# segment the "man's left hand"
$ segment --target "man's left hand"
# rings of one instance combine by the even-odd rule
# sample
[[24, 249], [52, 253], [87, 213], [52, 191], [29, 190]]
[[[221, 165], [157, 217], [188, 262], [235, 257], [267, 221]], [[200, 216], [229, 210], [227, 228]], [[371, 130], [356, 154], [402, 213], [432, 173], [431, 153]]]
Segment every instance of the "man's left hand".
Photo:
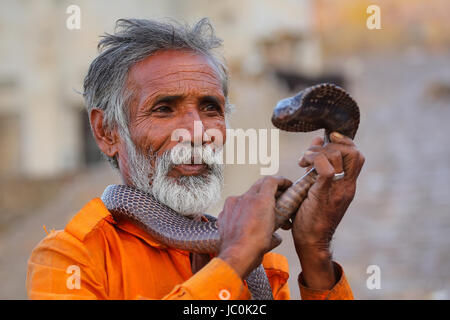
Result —
[[[314, 167], [318, 175], [317, 180], [308, 192], [308, 196], [303, 202], [298, 211], [293, 222], [292, 231], [295, 247], [302, 266], [303, 279], [309, 287], [317, 289], [332, 289], [336, 281], [329, 248], [332, 237], [338, 225], [354, 197], [356, 189], [356, 181], [364, 163], [365, 159], [351, 139], [333, 132], [330, 136], [330, 142], [325, 145], [322, 138], [315, 138], [309, 148], [299, 162], [300, 167]], [[334, 181], [334, 175], [342, 172], [346, 173], [342, 179]]]

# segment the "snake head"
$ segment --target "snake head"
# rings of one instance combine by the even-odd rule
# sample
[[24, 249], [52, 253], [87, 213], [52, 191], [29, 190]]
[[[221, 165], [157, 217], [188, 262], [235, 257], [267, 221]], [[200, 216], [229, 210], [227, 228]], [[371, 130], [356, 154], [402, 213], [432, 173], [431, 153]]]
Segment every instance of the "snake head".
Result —
[[280, 100], [275, 107], [272, 118], [272, 122], [274, 126], [282, 130], [294, 132], [309, 132], [324, 128], [327, 136], [332, 132], [336, 131], [353, 139], [359, 126], [360, 116], [359, 107], [351, 96], [343, 89], [333, 84], [324, 83], [304, 89], [294, 96]]

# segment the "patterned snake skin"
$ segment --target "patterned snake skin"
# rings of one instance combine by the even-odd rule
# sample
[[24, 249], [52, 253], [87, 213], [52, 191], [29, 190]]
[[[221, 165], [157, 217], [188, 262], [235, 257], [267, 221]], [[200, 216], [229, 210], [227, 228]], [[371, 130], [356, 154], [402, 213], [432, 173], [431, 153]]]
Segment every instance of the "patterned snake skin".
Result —
[[[209, 222], [195, 221], [188, 218], [177, 213], [173, 210], [157, 201], [153, 196], [128, 186], [122, 185], [110, 185], [105, 190], [101, 198], [105, 205], [116, 220], [127, 219], [134, 223], [148, 233], [156, 240], [170, 247], [198, 253], [218, 253], [220, 244], [219, 232], [216, 223], [216, 218], [211, 216], [207, 215]], [[246, 280], [253, 299], [258, 300], [273, 300], [272, 291], [269, 282], [263, 267], [261, 265], [250, 273]]]
[[[105, 190], [101, 198], [105, 205], [112, 214], [115, 220], [127, 219], [141, 228], [158, 241], [169, 247], [199, 253], [218, 253], [220, 246], [219, 232], [216, 223], [216, 218], [207, 215], [209, 222], [195, 221], [179, 214], [170, 208], [160, 203], [150, 195], [128, 186], [120, 185], [110, 185]], [[355, 102], [342, 88], [329, 84], [323, 84], [303, 90], [295, 96], [280, 101], [275, 108], [272, 120], [275, 126], [283, 130], [305, 132], [325, 128], [326, 136], [333, 131], [338, 131], [353, 138], [359, 123], [359, 110]], [[313, 168], [295, 183], [278, 198], [276, 206], [276, 230], [294, 215], [315, 180], [316, 174]], [[271, 287], [263, 267], [262, 264], [250, 273], [246, 280], [253, 299], [260, 300], [269, 300], [273, 299]]]

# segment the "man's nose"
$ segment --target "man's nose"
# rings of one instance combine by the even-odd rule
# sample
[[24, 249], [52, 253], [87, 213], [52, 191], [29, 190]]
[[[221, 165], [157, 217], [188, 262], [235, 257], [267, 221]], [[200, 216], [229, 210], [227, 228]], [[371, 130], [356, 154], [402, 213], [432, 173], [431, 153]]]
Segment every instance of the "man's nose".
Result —
[[201, 118], [197, 111], [188, 111], [184, 117], [183, 126], [190, 134], [190, 138], [191, 146], [198, 145], [202, 145], [206, 143], [204, 139], [205, 135], [205, 128]]

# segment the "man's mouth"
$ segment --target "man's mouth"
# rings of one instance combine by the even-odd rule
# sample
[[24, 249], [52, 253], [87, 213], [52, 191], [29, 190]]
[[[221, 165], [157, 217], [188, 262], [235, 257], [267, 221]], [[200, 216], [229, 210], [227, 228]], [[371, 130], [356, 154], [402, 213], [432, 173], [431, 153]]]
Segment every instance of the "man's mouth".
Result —
[[176, 171], [177, 174], [183, 176], [187, 176], [200, 175], [206, 172], [208, 168], [207, 164], [179, 164], [181, 165], [176, 165], [173, 167], [173, 171]]

